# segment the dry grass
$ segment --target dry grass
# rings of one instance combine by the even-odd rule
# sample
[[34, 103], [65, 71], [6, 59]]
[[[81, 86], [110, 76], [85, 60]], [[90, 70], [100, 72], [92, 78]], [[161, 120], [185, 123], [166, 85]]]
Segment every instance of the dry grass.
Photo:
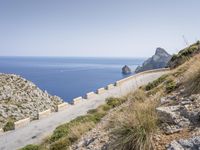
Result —
[[132, 99], [128, 108], [125, 108], [122, 112], [118, 113], [115, 119], [112, 124], [113, 124], [113, 131], [112, 133], [115, 138], [115, 139], [111, 144], [110, 149], [129, 150], [149, 150], [153, 149], [153, 144], [152, 137], [153, 133], [155, 133], [157, 129], [157, 124], [158, 122], [156, 113], [155, 109], [158, 103], [158, 101], [160, 96], [161, 95], [157, 94], [152, 97], [148, 97], [145, 93], [144, 91], [139, 90], [135, 92], [134, 93]]
[[81, 136], [89, 130], [91, 130], [95, 125], [95, 123], [93, 122], [86, 122], [84, 123], [80, 123], [76, 125], [78, 126], [72, 126], [70, 129], [69, 133], [69, 137], [71, 140], [72, 138], [74, 142], [75, 141], [78, 140]]
[[189, 66], [188, 70], [185, 73], [183, 77], [183, 83], [186, 89], [185, 91], [188, 95], [192, 94], [196, 94], [200, 93], [200, 55], [198, 55], [196, 56], [189, 61], [187, 65]]

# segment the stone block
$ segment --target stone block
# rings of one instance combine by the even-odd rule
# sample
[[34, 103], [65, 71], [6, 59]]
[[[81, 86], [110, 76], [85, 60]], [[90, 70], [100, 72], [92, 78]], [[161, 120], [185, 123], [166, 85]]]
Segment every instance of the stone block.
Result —
[[106, 89], [109, 90], [114, 88], [114, 85], [112, 84], [110, 84], [106, 86]]
[[42, 112], [39, 112], [38, 115], [38, 119], [41, 119], [46, 117], [50, 115], [51, 113], [51, 109], [49, 109]]
[[74, 105], [79, 103], [83, 102], [83, 98], [82, 97], [78, 97], [74, 99], [73, 98], [73, 103]]
[[27, 118], [14, 122], [14, 125], [15, 129], [28, 125], [30, 122], [30, 118]]
[[100, 88], [98, 89], [97, 89], [96, 93], [99, 94], [105, 93], [106, 92], [105, 88]]
[[69, 103], [64, 102], [64, 103], [57, 105], [56, 111], [58, 112], [66, 109], [69, 107]]
[[97, 95], [93, 92], [90, 92], [86, 94], [85, 98], [88, 99], [93, 98]]

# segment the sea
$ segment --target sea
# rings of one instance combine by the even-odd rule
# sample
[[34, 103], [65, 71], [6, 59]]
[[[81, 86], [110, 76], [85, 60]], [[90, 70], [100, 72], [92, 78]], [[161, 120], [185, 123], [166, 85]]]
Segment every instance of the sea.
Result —
[[97, 89], [105, 86], [128, 76], [123, 75], [121, 70], [124, 65], [127, 65], [134, 71], [137, 66], [142, 64], [145, 58], [99, 58], [65, 57], [0, 57], [0, 72], [3, 73], [16, 74], [27, 79], [31, 81], [44, 91], [46, 90], [50, 95], [56, 95], [60, 97], [67, 102], [71, 102], [73, 98], [83, 96], [87, 93], [92, 91], [96, 91]]

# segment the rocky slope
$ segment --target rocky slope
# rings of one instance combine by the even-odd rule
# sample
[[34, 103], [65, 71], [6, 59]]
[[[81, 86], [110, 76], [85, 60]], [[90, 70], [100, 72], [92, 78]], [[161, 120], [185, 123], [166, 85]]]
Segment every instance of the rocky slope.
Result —
[[165, 68], [167, 64], [171, 58], [171, 55], [166, 52], [163, 48], [157, 48], [155, 54], [156, 55], [154, 55], [150, 58], [145, 61], [142, 65], [143, 66], [138, 66], [135, 71], [137, 73], [148, 70], [161, 68]]
[[37, 116], [38, 111], [40, 112], [50, 108], [55, 111], [55, 107], [59, 102], [60, 104], [63, 100], [56, 96], [52, 96], [47, 93], [46, 91], [44, 92], [37, 87], [36, 85], [29, 81], [19, 76], [11, 74], [0, 74], [0, 128], [4, 126], [5, 125], [7, 121], [14, 121], [22, 119], [27, 117], [31, 117], [31, 119], [35, 119]]

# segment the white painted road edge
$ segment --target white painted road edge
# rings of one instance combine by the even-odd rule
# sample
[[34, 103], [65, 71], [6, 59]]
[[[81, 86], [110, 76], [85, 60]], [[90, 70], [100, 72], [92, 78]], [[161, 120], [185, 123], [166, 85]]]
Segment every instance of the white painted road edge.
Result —
[[29, 124], [16, 130], [11, 131], [0, 134], [0, 150], [13, 150], [18, 149], [28, 144], [35, 144], [39, 143], [43, 140], [42, 139], [51, 134], [56, 127], [73, 119], [74, 119], [79, 116], [86, 114], [88, 110], [97, 108], [100, 105], [105, 103], [106, 98], [113, 96], [118, 97], [123, 96], [134, 90], [138, 88], [139, 86], [144, 85], [156, 79], [162, 75], [168, 73], [168, 70], [159, 71], [158, 72], [154, 71], [152, 71], [144, 73], [137, 75], [135, 75], [135, 77], [128, 80], [119, 86], [114, 86], [114, 88], [107, 90], [103, 93], [96, 96], [90, 99], [86, 100], [83, 101], [75, 105], [71, 105], [65, 110], [59, 112], [53, 113], [48, 117], [40, 120], [33, 121]]

